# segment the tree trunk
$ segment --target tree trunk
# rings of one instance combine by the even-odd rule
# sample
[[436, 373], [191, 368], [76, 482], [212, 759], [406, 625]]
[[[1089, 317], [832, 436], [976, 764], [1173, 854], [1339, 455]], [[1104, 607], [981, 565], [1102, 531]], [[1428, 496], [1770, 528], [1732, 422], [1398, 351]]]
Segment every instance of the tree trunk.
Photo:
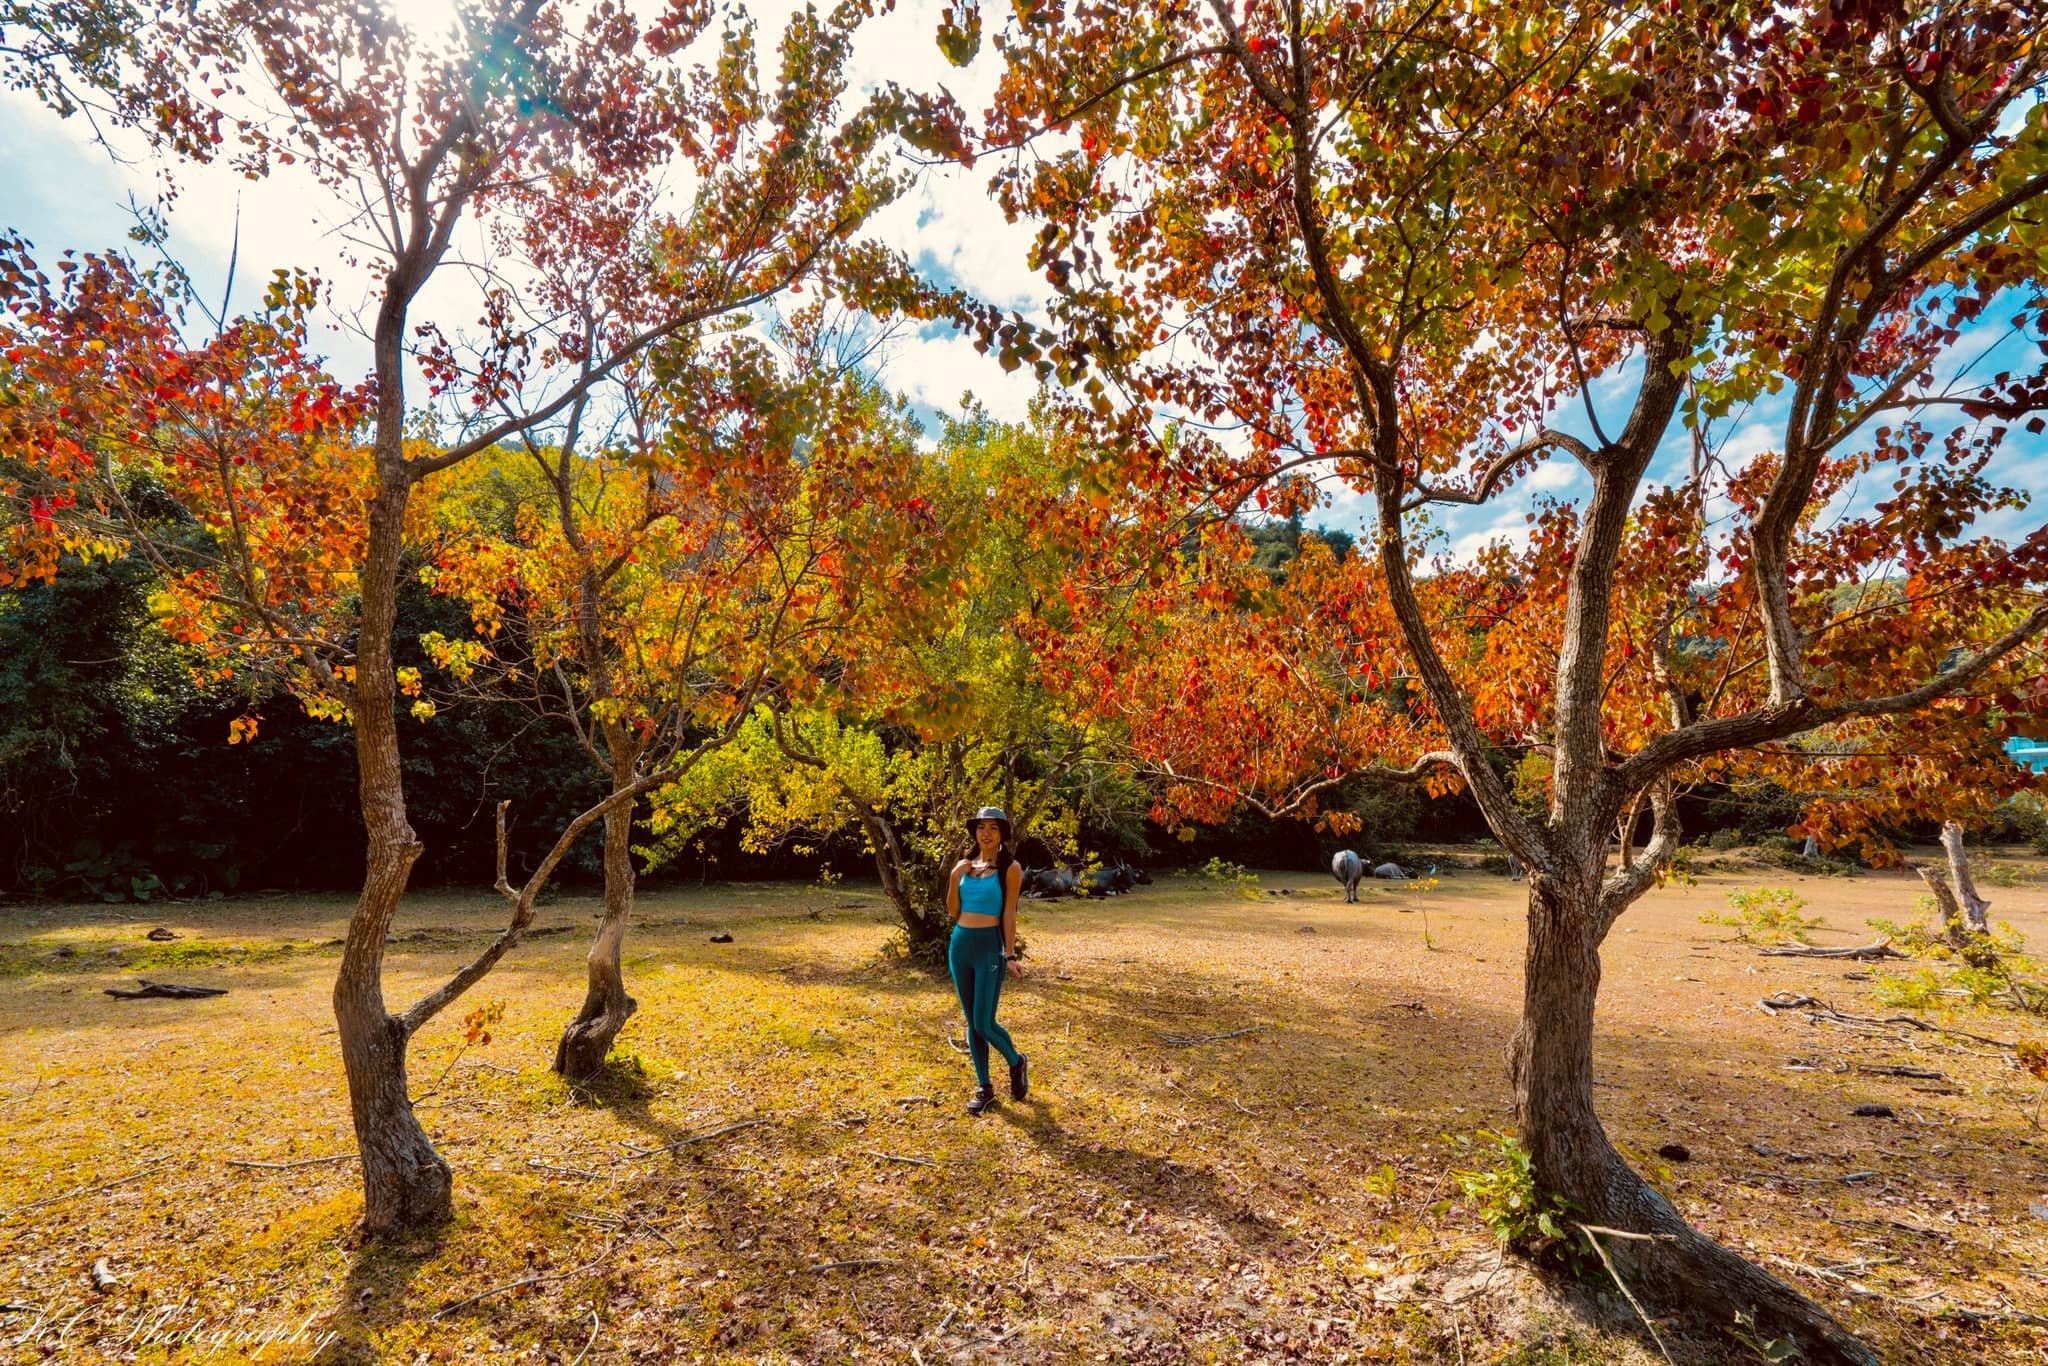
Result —
[[898, 911], [912, 951], [926, 951], [940, 943], [947, 928], [942, 906], [929, 896], [930, 879], [919, 879], [907, 865], [902, 845], [885, 817], [856, 798], [853, 805], [871, 848], [883, 889]]
[[1989, 903], [1977, 892], [1963, 843], [1963, 830], [1957, 822], [1949, 821], [1942, 825], [1941, 840], [1948, 858], [1951, 880], [1969, 930], [1979, 934], [1989, 933], [1987, 913]]
[[1595, 1110], [1592, 1057], [1594, 1017], [1601, 971], [1598, 878], [1577, 886], [1531, 870], [1524, 1013], [1510, 1049], [1519, 1134], [1531, 1154], [1538, 1188], [1568, 1200], [1572, 1219], [1600, 1227], [1654, 1236], [1649, 1240], [1605, 1238], [1603, 1244], [1635, 1294], [1691, 1307], [1724, 1331], [1744, 1315], [1765, 1338], [1791, 1337], [1812, 1360], [1874, 1364], [1877, 1358], [1823, 1308], [1692, 1228], [1672, 1205], [1643, 1181], [1613, 1149]]
[[452, 1175], [412, 1113], [406, 1073], [407, 1029], [385, 1009], [381, 973], [385, 944], [412, 866], [423, 849], [408, 822], [397, 741], [395, 677], [391, 658], [402, 523], [409, 487], [399, 480], [385, 480], [371, 506], [362, 582], [362, 612], [353, 707], [361, 809], [368, 839], [365, 880], [349, 926], [333, 998], [364, 1182], [366, 1231], [377, 1234], [444, 1222], [452, 1213]]
[[1935, 865], [1917, 864], [1914, 869], [1930, 889], [1935, 902], [1936, 929], [1952, 947], [1960, 950], [1967, 945], [1963, 910], [1952, 888]]
[[587, 957], [588, 976], [586, 998], [578, 1015], [567, 1025], [558, 1046], [553, 1069], [566, 1078], [582, 1081], [600, 1073], [617, 1035], [637, 1009], [637, 1003], [626, 991], [623, 983], [622, 948], [634, 902], [635, 878], [630, 849], [634, 804], [626, 803], [612, 809], [605, 816], [604, 855], [605, 907]]

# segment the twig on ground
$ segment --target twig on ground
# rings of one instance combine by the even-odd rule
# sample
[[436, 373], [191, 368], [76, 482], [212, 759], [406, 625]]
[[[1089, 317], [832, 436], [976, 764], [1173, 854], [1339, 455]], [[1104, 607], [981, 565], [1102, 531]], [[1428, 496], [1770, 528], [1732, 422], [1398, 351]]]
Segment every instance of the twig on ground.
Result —
[[1851, 1015], [1838, 1011], [1831, 1005], [1812, 996], [1789, 993], [1780, 993], [1761, 999], [1758, 1005], [1768, 1012], [1800, 1010], [1805, 1012], [1810, 1023], [1825, 1020], [1836, 1023], [1880, 1027], [1888, 1025], [1902, 1025], [1922, 1031], [1950, 1035], [2008, 1050], [2014, 1046], [2011, 1042], [1938, 1025], [1910, 1016], [1870, 1017]]
[[799, 1269], [806, 1274], [814, 1274], [841, 1270], [864, 1269], [899, 1266], [903, 1263], [899, 1259], [883, 1258], [862, 1258], [836, 1261], [808, 1266]]
[[1600, 1239], [1600, 1235], [1613, 1236], [1625, 1239], [1654, 1241], [1672, 1237], [1668, 1235], [1634, 1233], [1581, 1223], [1576, 1224], [1585, 1235], [1612, 1279], [1647, 1330], [1667, 1363], [1672, 1363], [1672, 1358], [1655, 1326], [1621, 1276]]
[[609, 1259], [623, 1243], [623, 1238], [616, 1238], [597, 1257], [570, 1270], [527, 1277], [492, 1287], [442, 1308], [429, 1316], [430, 1320], [438, 1320], [497, 1294], [534, 1285], [569, 1279], [590, 1271]]
[[597, 1310], [593, 1307], [590, 1311], [591, 1321], [591, 1332], [583, 1348], [568, 1366], [580, 1366], [587, 1357], [598, 1336], [600, 1325]]
[[560, 1166], [544, 1162], [537, 1159], [528, 1159], [526, 1165], [531, 1168], [561, 1175], [576, 1177], [582, 1179], [602, 1179], [601, 1174], [597, 1172], [579, 1168]]
[[117, 1179], [96, 1185], [77, 1189], [40, 1200], [17, 1206], [0, 1213], [0, 1222], [15, 1215], [50, 1206], [72, 1199], [114, 1188], [156, 1173], [171, 1165], [169, 1161], [158, 1163]]
[[358, 1154], [350, 1152], [327, 1156], [284, 1162], [230, 1159], [225, 1162], [226, 1166], [245, 1169], [276, 1170], [288, 1170], [349, 1161], [357, 1158]]
[[1109, 1260], [1111, 1266], [1116, 1266], [1165, 1262], [1170, 1260], [1170, 1254], [1163, 1253], [1112, 1256]]
[[1225, 1032], [1202, 1035], [1161, 1034], [1161, 1040], [1170, 1046], [1183, 1047], [1211, 1043], [1239, 1037], [1259, 1032], [1264, 1028], [1261, 1024]]
[[879, 1159], [910, 1165], [929, 1167], [938, 1167], [939, 1163], [929, 1159], [892, 1153], [876, 1150], [859, 1150], [862, 1154]]
[[625, 1144], [631, 1156], [628, 1160], [639, 1160], [675, 1151], [739, 1131], [767, 1124], [769, 1120], [763, 1116], [732, 1123], [716, 1129], [697, 1134], [657, 1148], [645, 1149]]
[[930, 1104], [935, 1105], [939, 1102], [931, 1096], [921, 1095], [891, 1098], [893, 1103], [903, 1106], [918, 1104]]
[[1945, 1074], [1934, 1070], [1899, 1065], [1887, 1066], [1871, 1066], [1858, 1064], [1855, 1070], [1859, 1073], [1866, 1075], [1928, 1080], [1946, 1080]]
[[1986, 1310], [1958, 1304], [1949, 1304], [1942, 1307], [1941, 1316], [1955, 1318], [1973, 1324], [1989, 1322], [2013, 1322], [2033, 1326], [2048, 1326], [2048, 1318], [2008, 1307], [2002, 1309]]
[[958, 1041], [948, 1032], [945, 1036], [947, 1043], [956, 1051], [965, 1054], [969, 1051], [968, 1047], [965, 1043]]
[[957, 1305], [950, 1305], [946, 1313], [936, 1328], [932, 1331], [934, 1336], [943, 1336], [950, 1325], [959, 1312]]
[[1840, 1284], [1850, 1292], [1865, 1298], [1884, 1299], [1889, 1297], [1841, 1273], [1773, 1254], [1767, 1254], [1765, 1259], [1773, 1263], [1812, 1275]]

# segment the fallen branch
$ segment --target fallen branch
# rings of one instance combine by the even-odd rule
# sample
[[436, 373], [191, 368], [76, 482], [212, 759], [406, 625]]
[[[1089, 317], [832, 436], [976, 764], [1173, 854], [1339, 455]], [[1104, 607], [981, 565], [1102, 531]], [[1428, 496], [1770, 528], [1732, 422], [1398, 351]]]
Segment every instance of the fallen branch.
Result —
[[1115, 1266], [1166, 1262], [1170, 1260], [1170, 1253], [1154, 1253], [1152, 1254], [1142, 1254], [1113, 1256], [1109, 1260], [1110, 1265]]
[[601, 1173], [584, 1169], [553, 1165], [536, 1159], [527, 1159], [526, 1165], [531, 1168], [557, 1174], [585, 1179], [601, 1179]]
[[916, 1104], [938, 1104], [937, 1100], [931, 1096], [921, 1095], [908, 1096], [892, 1098], [892, 1103], [905, 1106]]
[[1873, 944], [1853, 947], [1825, 948], [1810, 946], [1766, 948], [1759, 950], [1760, 956], [1779, 957], [1804, 957], [1866, 961], [1893, 958], [1902, 959], [1910, 956], [1890, 946], [1892, 941], [1888, 938]]
[[1906, 1066], [1871, 1066], [1858, 1064], [1855, 1070], [1863, 1075], [1882, 1076], [1926, 1080], [1946, 1080], [1945, 1074], [1935, 1070]]
[[1922, 1031], [1956, 1036], [2010, 1051], [2015, 1046], [2010, 1042], [1938, 1025], [1911, 1016], [1867, 1017], [1847, 1014], [1814, 997], [1789, 993], [1779, 993], [1760, 1000], [1759, 1006], [1769, 1012], [1801, 1010], [1806, 1012], [1809, 1022], [1827, 1021], [1854, 1025], [1873, 1026], [1902, 1025]]
[[768, 1123], [768, 1118], [754, 1118], [733, 1123], [714, 1130], [691, 1136], [657, 1148], [645, 1149], [625, 1144], [631, 1156], [628, 1160], [639, 1160], [675, 1151], [736, 1132]]
[[1958, 1304], [1948, 1304], [1942, 1307], [1940, 1316], [1954, 1318], [1970, 1324], [1978, 1324], [1990, 1322], [2013, 1322], [2033, 1326], [2048, 1326], [2048, 1318], [2011, 1308], [1995, 1310], [1986, 1310]]
[[110, 987], [105, 989], [106, 995], [120, 999], [164, 998], [175, 999], [197, 999], [227, 995], [227, 989], [155, 982], [147, 979], [137, 979], [140, 983], [140, 990], [127, 990]]
[[910, 1165], [929, 1167], [936, 1167], [941, 1164], [928, 1159], [891, 1153], [877, 1150], [859, 1150], [862, 1154], [879, 1159]]
[[274, 1162], [251, 1160], [226, 1160], [225, 1165], [234, 1168], [268, 1170], [289, 1170], [354, 1160], [359, 1155], [352, 1152], [286, 1162]]
[[844, 1270], [900, 1266], [900, 1260], [885, 1258], [863, 1258], [837, 1261], [813, 1265], [799, 1269], [806, 1274], [813, 1274]]
[[1227, 1032], [1200, 1035], [1162, 1034], [1161, 1039], [1170, 1046], [1183, 1047], [1218, 1042], [1259, 1032], [1264, 1028], [1260, 1024]]
[[50, 1206], [75, 1198], [111, 1189], [145, 1177], [173, 1164], [166, 1160], [108, 1182], [63, 1193], [59, 1195], [17, 1206], [0, 1213], [0, 1222], [15, 1215]]

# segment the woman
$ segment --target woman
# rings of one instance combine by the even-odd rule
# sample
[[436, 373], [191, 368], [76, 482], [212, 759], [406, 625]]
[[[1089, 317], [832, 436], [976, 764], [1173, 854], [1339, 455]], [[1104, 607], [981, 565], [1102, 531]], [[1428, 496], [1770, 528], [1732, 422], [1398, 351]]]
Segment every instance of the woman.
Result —
[[980, 1086], [965, 1108], [977, 1117], [996, 1101], [988, 1067], [990, 1045], [1003, 1054], [1009, 1066], [1010, 1096], [1021, 1101], [1027, 1094], [1026, 1060], [995, 1017], [1004, 975], [1023, 976], [1015, 954], [1016, 911], [1023, 873], [1009, 851], [1011, 824], [1001, 807], [984, 807], [967, 823], [973, 846], [950, 872], [946, 907], [955, 920], [947, 960], [967, 1021], [969, 1050]]

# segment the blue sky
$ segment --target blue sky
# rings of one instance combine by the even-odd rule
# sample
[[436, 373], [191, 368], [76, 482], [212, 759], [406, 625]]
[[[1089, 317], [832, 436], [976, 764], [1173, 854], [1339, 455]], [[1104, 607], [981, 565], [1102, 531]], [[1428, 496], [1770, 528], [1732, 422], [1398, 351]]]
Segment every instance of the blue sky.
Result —
[[[179, 167], [172, 247], [207, 297], [218, 299], [239, 232], [233, 308], [251, 307], [276, 267], [309, 267], [331, 283], [331, 325], [321, 341], [338, 374], [362, 373], [369, 358], [361, 334], [369, 296], [363, 272], [345, 259], [346, 243], [331, 195], [288, 173], [252, 183], [221, 167]], [[0, 91], [0, 183], [8, 186], [0, 221], [29, 237], [42, 253], [125, 246], [129, 198], [151, 203], [161, 190], [160, 171], [132, 140], [120, 161], [93, 144], [83, 120], [60, 120], [19, 92]], [[940, 167], [926, 171], [914, 191], [875, 219], [872, 234], [903, 249], [930, 277], [1009, 308], [1038, 312], [1049, 295], [1048, 285], [1025, 264], [1033, 230], [1005, 222], [986, 188], [990, 171]], [[921, 415], [955, 410], [969, 391], [998, 418], [1022, 418], [1034, 391], [1026, 371], [1006, 374], [967, 339], [941, 327], [902, 333], [881, 353], [882, 380], [908, 395]], [[891, 78], [913, 88], [944, 86], [972, 110], [984, 106], [999, 74], [993, 43], [965, 70], [945, 64], [932, 41], [941, 0], [901, 4], [866, 29], [853, 66], [857, 87]], [[1444, 545], [1462, 559], [1493, 536], [1519, 537], [1537, 495], [1577, 500], [1590, 489], [1584, 470], [1560, 454], [1488, 507], [1437, 510]], [[1780, 394], [1721, 424], [1713, 434], [1733, 463], [1777, 446], [1786, 405]], [[1987, 359], [1979, 356], [2004, 330], [2008, 307], [1963, 336], [1951, 354], [1950, 370], [1975, 360], [1975, 376], [2039, 364], [2032, 342], [2008, 341]], [[2048, 441], [2016, 431], [1994, 471], [2000, 482], [2028, 489], [2048, 487]], [[477, 316], [474, 289], [459, 273], [443, 271], [418, 309], [457, 332]], [[1357, 533], [1368, 523], [1366, 502], [1333, 481], [1325, 484], [1333, 504], [1312, 520]], [[1617, 430], [1632, 392], [1633, 375], [1625, 371], [1594, 383], [1595, 404], [1609, 430]], [[1667, 482], [1685, 470], [1691, 439], [1676, 423], [1650, 474], [1654, 482]], [[2041, 522], [2038, 510], [1997, 516], [1984, 530], [2011, 539]], [[1592, 432], [1577, 398], [1561, 405], [1553, 424], [1583, 437]], [[767, 49], [788, 5], [753, 4]], [[1848, 502], [1858, 512], [1890, 490], [1888, 479], [1854, 491]], [[427, 14], [446, 0], [417, 0]]]

